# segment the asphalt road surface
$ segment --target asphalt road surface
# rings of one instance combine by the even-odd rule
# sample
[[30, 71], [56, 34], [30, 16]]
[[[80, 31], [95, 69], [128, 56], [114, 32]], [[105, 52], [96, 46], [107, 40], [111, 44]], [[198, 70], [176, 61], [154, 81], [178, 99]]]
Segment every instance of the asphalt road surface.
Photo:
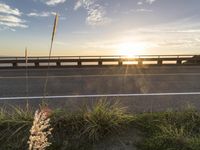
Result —
[[[132, 111], [161, 111], [170, 108], [181, 108], [188, 104], [193, 104], [198, 108], [200, 105], [200, 67], [196, 66], [162, 66], [164, 67], [155, 66], [153, 67], [145, 67], [141, 68], [137, 67], [118, 67], [86, 68], [70, 68], [50, 69], [48, 73], [48, 79], [46, 93], [46, 100], [54, 107], [58, 107], [65, 106], [71, 109], [81, 104], [89, 101], [93, 102], [100, 99], [106, 99], [112, 101], [119, 100]], [[0, 69], [0, 104], [16, 104], [23, 105], [28, 98], [33, 105], [37, 105], [43, 98], [44, 94], [44, 87], [46, 79], [47, 71], [46, 69], [28, 69], [28, 72], [24, 69]]]

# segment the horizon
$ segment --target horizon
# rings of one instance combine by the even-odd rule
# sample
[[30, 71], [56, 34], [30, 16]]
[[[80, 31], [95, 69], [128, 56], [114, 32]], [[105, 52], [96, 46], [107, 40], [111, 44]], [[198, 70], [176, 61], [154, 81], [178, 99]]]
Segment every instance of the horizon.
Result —
[[110, 0], [23, 0], [19, 2], [10, 0], [0, 0], [0, 41], [2, 41], [0, 45], [0, 56], [24, 56], [24, 51], [27, 46], [29, 56], [47, 56], [50, 46], [51, 35], [55, 12], [59, 14], [59, 22], [54, 44], [52, 56], [73, 56], [120, 55], [130, 56], [141, 55], [198, 55], [200, 47], [200, 25], [199, 21], [200, 15], [200, 1], [194, 0], [144, 0], [126, 0], [122, 1], [118, 0], [114, 2]]

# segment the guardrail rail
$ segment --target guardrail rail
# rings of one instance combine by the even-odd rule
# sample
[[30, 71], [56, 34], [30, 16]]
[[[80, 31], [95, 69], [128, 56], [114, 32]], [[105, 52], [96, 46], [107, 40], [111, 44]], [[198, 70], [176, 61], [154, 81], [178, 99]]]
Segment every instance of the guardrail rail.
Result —
[[[200, 55], [140, 55], [132, 57], [122, 56], [52, 56], [49, 60], [49, 57], [42, 57], [44, 56], [38, 57], [26, 57], [28, 58], [22, 57], [0, 57], [0, 68], [16, 68], [25, 67], [25, 66], [37, 68], [38, 67], [47, 67], [49, 62], [51, 68], [52, 67], [75, 67], [96, 66], [113, 66], [134, 65], [141, 65], [139, 66], [148, 65], [200, 65]], [[26, 58], [28, 63], [26, 65]]]

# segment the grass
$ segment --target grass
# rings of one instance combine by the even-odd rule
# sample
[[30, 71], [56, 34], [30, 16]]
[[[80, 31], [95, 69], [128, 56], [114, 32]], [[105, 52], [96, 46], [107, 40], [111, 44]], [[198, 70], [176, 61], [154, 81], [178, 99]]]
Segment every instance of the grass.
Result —
[[190, 107], [180, 112], [168, 112], [160, 113], [146, 114], [142, 116], [141, 116], [135, 121], [136, 123], [136, 128], [137, 128], [142, 132], [143, 136], [143, 138], [141, 142], [137, 143], [137, 145], [138, 149], [145, 150], [199, 150], [200, 148], [200, 113], [193, 108]]
[[[181, 111], [172, 111], [152, 113], [133, 114], [129, 114], [124, 107], [123, 107], [118, 103], [111, 103], [104, 101], [100, 101], [91, 106], [86, 105], [80, 108], [80, 110], [76, 112], [69, 112], [64, 109], [60, 109], [54, 110], [51, 116], [51, 124], [53, 128], [52, 135], [49, 141], [53, 144], [47, 149], [54, 150], [56, 149], [61, 150], [90, 150], [94, 149], [94, 145], [101, 143], [109, 139], [120, 138], [124, 135], [128, 135], [131, 129], [135, 129], [140, 133], [136, 136], [140, 137], [138, 141], [128, 142], [134, 144], [138, 150], [200, 150], [200, 112], [190, 106]], [[33, 119], [33, 111], [29, 108], [23, 109], [16, 107], [11, 107], [8, 112], [5, 108], [0, 108], [0, 149], [13, 150], [20, 150], [27, 149], [28, 145], [27, 144], [28, 138], [30, 134], [29, 131], [31, 127]], [[130, 137], [129, 140], [133, 140]]]
[[74, 113], [64, 112], [66, 111], [55, 112], [54, 119], [54, 132], [58, 133], [62, 133], [59, 136], [62, 134], [62, 140], [55, 143], [59, 143], [57, 149], [65, 147], [71, 149], [84, 149], [82, 148], [88, 149], [92, 147], [92, 145], [109, 136], [118, 135], [124, 130], [128, 127], [129, 122], [133, 120], [133, 116], [126, 113], [125, 108], [121, 107], [118, 102], [113, 104], [103, 101], [100, 101], [91, 107], [85, 106], [81, 108], [79, 112]]
[[16, 149], [20, 149], [26, 145], [29, 135], [29, 129], [31, 126], [33, 118], [32, 119], [33, 113], [30, 109], [22, 109], [18, 107], [11, 107], [11, 110], [7, 111], [5, 108], [1, 108], [0, 117], [0, 145], [1, 149], [11, 149], [15, 148]]

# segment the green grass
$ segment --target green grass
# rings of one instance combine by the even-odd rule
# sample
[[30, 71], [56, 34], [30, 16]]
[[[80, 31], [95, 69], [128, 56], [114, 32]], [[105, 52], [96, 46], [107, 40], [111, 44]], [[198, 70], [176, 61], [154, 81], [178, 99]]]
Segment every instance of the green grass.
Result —
[[1, 108], [0, 115], [0, 149], [16, 149], [20, 149], [26, 147], [27, 147], [27, 143], [29, 135], [29, 130], [32, 124], [33, 118], [33, 112], [29, 109], [22, 109], [18, 107], [12, 107], [11, 105], [11, 110], [7, 111], [5, 108]]
[[[52, 136], [50, 138], [52, 145], [47, 149], [52, 150], [92, 150], [96, 144], [101, 143], [110, 138], [120, 138], [125, 135], [129, 134], [130, 130], [135, 129], [140, 140], [129, 142], [134, 139], [129, 138], [128, 143], [132, 143], [136, 146], [138, 150], [200, 150], [200, 112], [190, 106], [181, 111], [172, 111], [151, 113], [135, 114], [129, 114], [126, 109], [118, 103], [110, 103], [107, 101], [100, 101], [91, 106], [86, 105], [80, 108], [80, 110], [76, 112], [70, 112], [64, 109], [53, 110], [51, 117], [51, 125], [53, 128]], [[22, 150], [27, 149], [27, 143], [29, 136], [29, 131], [32, 124], [34, 112], [29, 108], [23, 109], [16, 107], [11, 107], [8, 112], [5, 108], [0, 108], [0, 150]], [[130, 134], [136, 134], [135, 132]]]
[[[89, 149], [93, 146], [92, 145], [98, 142], [106, 137], [117, 135], [118, 135], [126, 129], [131, 121], [135, 118], [131, 115], [126, 113], [126, 109], [120, 106], [120, 104], [118, 103], [111, 104], [111, 103], [103, 101], [100, 101], [92, 106], [92, 107], [85, 106], [81, 108], [78, 112], [70, 114], [69, 112], [63, 111], [55, 112], [54, 119], [53, 118], [54, 124], [54, 135], [57, 133], [62, 133], [57, 136], [63, 135], [62, 136], [62, 140], [58, 142], [57, 140], [56, 141], [57, 145], [57, 149], [65, 147], [69, 149]], [[54, 140], [55, 139], [59, 139], [55, 136]]]
[[180, 112], [170, 112], [158, 113], [146, 114], [137, 118], [139, 119], [135, 121], [136, 128], [142, 132], [143, 139], [138, 144], [137, 142], [138, 149], [145, 150], [199, 150], [200, 148], [200, 113], [194, 109], [190, 108], [186, 108], [186, 109]]

